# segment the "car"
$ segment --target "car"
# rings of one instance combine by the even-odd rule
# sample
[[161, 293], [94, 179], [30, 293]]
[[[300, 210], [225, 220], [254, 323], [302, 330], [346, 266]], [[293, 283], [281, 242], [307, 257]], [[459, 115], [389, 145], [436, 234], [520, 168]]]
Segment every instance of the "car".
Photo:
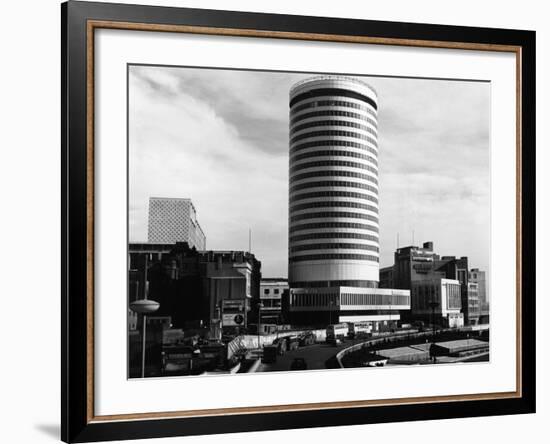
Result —
[[342, 344], [342, 340], [339, 338], [330, 338], [326, 340], [329, 345], [337, 346]]
[[307, 364], [304, 358], [298, 357], [296, 359], [295, 357], [290, 366], [290, 370], [306, 370], [307, 368]]

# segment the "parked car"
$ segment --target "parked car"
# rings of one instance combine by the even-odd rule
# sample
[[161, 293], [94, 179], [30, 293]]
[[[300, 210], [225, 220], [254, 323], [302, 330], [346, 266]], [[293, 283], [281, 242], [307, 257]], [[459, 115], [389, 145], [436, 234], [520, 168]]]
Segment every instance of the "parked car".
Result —
[[298, 357], [292, 361], [290, 368], [290, 370], [306, 370], [307, 368], [307, 364], [304, 358]]

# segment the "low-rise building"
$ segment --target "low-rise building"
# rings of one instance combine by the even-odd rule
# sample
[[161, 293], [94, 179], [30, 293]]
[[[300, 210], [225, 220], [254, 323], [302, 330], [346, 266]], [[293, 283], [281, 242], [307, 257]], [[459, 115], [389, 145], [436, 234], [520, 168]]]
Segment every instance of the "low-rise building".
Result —
[[173, 327], [186, 329], [209, 328], [218, 330], [220, 326], [234, 330], [248, 325], [248, 316], [252, 305], [251, 301], [259, 297], [261, 271], [261, 264], [252, 253], [241, 251], [198, 251], [194, 248], [190, 248], [186, 242], [174, 244], [129, 244], [129, 302], [146, 296], [160, 303], [156, 316], [171, 316]]
[[[460, 282], [457, 280], [442, 278], [433, 278], [431, 279], [419, 280], [412, 282], [411, 295], [411, 315], [412, 319], [425, 321], [431, 324], [433, 315], [433, 321], [437, 324], [451, 328], [464, 326], [464, 316], [461, 310], [461, 289]], [[436, 305], [432, 309], [432, 304]]]
[[281, 322], [282, 303], [283, 295], [287, 293], [289, 288], [288, 281], [286, 278], [262, 278], [260, 282], [260, 288], [259, 297], [261, 305], [260, 313], [261, 317], [261, 323], [270, 324], [280, 324]]
[[410, 290], [348, 287], [340, 287], [310, 288], [298, 288], [290, 290], [288, 307], [290, 323], [299, 326], [323, 326], [343, 322], [354, 322], [365, 321], [370, 322], [374, 332], [390, 328], [396, 328], [401, 318], [401, 312], [410, 310]]

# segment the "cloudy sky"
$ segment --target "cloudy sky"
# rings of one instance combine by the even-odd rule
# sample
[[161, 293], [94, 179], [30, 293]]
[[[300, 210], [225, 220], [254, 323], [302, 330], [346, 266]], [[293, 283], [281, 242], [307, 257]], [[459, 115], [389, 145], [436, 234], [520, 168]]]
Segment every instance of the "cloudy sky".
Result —
[[[262, 276], [287, 276], [288, 158], [288, 92], [293, 83], [310, 76], [306, 74], [144, 66], [130, 66], [129, 82], [129, 226], [131, 242], [147, 242], [147, 214], [149, 197], [189, 197], [197, 208], [197, 217], [207, 237], [207, 249], [248, 250], [248, 229], [252, 229], [252, 250], [262, 262]], [[411, 245], [413, 233], [416, 245], [433, 240], [436, 252], [442, 255], [469, 256], [471, 266], [489, 270], [490, 226], [490, 87], [489, 83], [361, 76], [379, 92], [380, 267], [392, 265], [399, 232], [400, 246]]]

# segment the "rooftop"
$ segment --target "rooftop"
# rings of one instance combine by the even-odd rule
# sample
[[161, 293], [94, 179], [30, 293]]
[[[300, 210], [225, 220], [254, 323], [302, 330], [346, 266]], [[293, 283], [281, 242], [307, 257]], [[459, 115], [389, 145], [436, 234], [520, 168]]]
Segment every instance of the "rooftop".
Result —
[[354, 77], [343, 76], [339, 75], [318, 75], [299, 81], [292, 86], [290, 90], [290, 95], [293, 95], [294, 91], [304, 85], [311, 82], [327, 80], [337, 80], [349, 82], [367, 88], [377, 97], [379, 96], [376, 91], [372, 86], [365, 82]]

